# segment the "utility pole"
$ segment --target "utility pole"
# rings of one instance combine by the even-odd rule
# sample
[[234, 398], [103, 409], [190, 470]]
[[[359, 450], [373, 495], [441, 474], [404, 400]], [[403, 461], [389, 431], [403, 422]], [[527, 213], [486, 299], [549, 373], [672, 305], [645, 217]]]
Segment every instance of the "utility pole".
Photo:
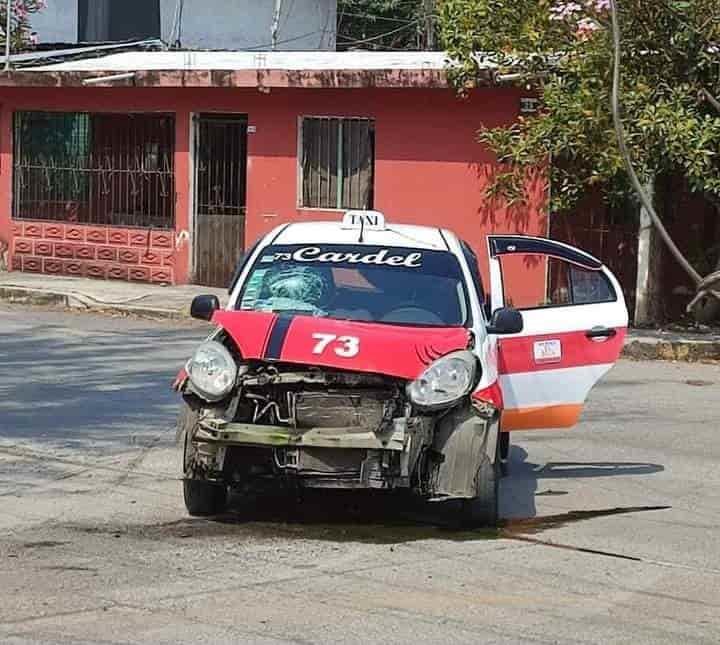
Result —
[[282, 10], [283, 0], [275, 0], [275, 5], [272, 22], [271, 29], [271, 47], [272, 51], [276, 50], [278, 42], [278, 36], [279, 26]]
[[435, 50], [435, 0], [423, 0], [425, 35], [425, 50]]
[[6, 40], [5, 47], [5, 60], [4, 71], [9, 71], [10, 69], [11, 37], [11, 31], [12, 23], [11, 25], [12, 11], [12, 0], [7, 0], [6, 11], [6, 25], [5, 36]]

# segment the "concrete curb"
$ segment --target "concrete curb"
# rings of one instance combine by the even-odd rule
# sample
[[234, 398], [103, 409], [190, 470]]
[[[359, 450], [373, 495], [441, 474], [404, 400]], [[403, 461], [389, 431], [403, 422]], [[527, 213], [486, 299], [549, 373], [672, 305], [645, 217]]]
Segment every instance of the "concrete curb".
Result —
[[80, 294], [5, 285], [0, 285], [0, 301], [22, 304], [39, 305], [57, 305], [74, 309], [90, 310], [100, 312], [128, 314], [157, 318], [177, 320], [189, 318], [189, 311], [178, 310], [159, 307], [128, 304], [115, 304], [98, 302], [90, 298], [85, 298]]
[[0, 300], [13, 303], [43, 305], [55, 305], [70, 306], [67, 295], [49, 291], [38, 291], [9, 286], [0, 286]]
[[676, 340], [659, 340], [654, 339], [644, 340], [627, 340], [622, 353], [622, 357], [638, 360], [657, 360], [672, 361], [695, 362], [720, 361], [720, 341], [680, 339]]

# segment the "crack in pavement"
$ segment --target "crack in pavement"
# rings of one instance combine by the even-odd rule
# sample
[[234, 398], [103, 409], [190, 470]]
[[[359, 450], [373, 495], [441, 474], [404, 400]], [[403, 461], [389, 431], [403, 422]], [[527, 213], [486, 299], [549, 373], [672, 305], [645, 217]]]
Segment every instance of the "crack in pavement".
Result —
[[[125, 467], [110, 466], [97, 463], [91, 464], [85, 461], [45, 454], [29, 449], [0, 447], [0, 453], [39, 462], [49, 462], [81, 467], [87, 472], [93, 471], [119, 474], [119, 479], [126, 478], [130, 475], [147, 478], [156, 481], [180, 481], [181, 478], [162, 474], [157, 472], [153, 473], [136, 470], [136, 465], [140, 464], [151, 450], [157, 447], [160, 438], [153, 438], [153, 445], [143, 446], [139, 455], [135, 455]], [[62, 475], [47, 479], [47, 482], [60, 481], [67, 476], [64, 472]], [[8, 494], [4, 492], [0, 497]], [[70, 476], [74, 476], [80, 473], [75, 473]], [[139, 459], [138, 464], [134, 463]]]
[[537, 545], [595, 555], [631, 561], [646, 564], [670, 568], [682, 569], [692, 571], [720, 575], [720, 569], [715, 569], [704, 567], [700, 567], [667, 561], [630, 555], [586, 547], [581, 547], [573, 545], [550, 541], [519, 534], [506, 533], [504, 537], [508, 539], [537, 544]]

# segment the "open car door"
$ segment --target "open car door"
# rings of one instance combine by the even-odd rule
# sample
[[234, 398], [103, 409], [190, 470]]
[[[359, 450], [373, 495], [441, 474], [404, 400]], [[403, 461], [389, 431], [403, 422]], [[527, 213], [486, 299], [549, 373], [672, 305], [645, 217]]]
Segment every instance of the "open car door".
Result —
[[628, 314], [621, 288], [616, 278], [598, 259], [570, 245], [542, 238], [509, 236], [489, 236], [489, 248], [491, 287], [490, 302], [492, 311], [503, 306], [515, 307], [522, 312], [524, 327], [522, 333], [497, 337], [499, 382], [503, 397], [502, 431], [573, 427], [578, 422], [588, 392], [612, 367], [620, 355], [628, 323]]

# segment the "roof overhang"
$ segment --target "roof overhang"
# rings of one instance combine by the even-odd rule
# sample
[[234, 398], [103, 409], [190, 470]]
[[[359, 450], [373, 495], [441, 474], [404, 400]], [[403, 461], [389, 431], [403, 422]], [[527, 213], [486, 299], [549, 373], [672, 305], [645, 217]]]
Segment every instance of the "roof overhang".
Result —
[[[448, 61], [445, 52], [231, 52], [133, 51], [23, 68], [0, 74], [0, 86], [49, 87], [81, 87], [87, 85], [106, 87], [199, 87], [254, 88], [265, 91], [275, 88], [306, 88], [315, 89], [338, 88], [446, 88], [450, 86], [446, 71]], [[479, 65], [477, 86], [493, 84], [495, 69], [492, 65]]]
[[[366, 88], [370, 87], [391, 88], [449, 88], [447, 76], [444, 70], [404, 70], [394, 69], [354, 70], [343, 69], [331, 70], [287, 70], [257, 69], [253, 70], [113, 70], [88, 72], [71, 70], [15, 71], [0, 73], [0, 86], [47, 87], [83, 87], [91, 78], [93, 87], [206, 87], [255, 88], [259, 90], [275, 88]], [[478, 85], [491, 84], [492, 76], [488, 73], [485, 83], [479, 81]]]

